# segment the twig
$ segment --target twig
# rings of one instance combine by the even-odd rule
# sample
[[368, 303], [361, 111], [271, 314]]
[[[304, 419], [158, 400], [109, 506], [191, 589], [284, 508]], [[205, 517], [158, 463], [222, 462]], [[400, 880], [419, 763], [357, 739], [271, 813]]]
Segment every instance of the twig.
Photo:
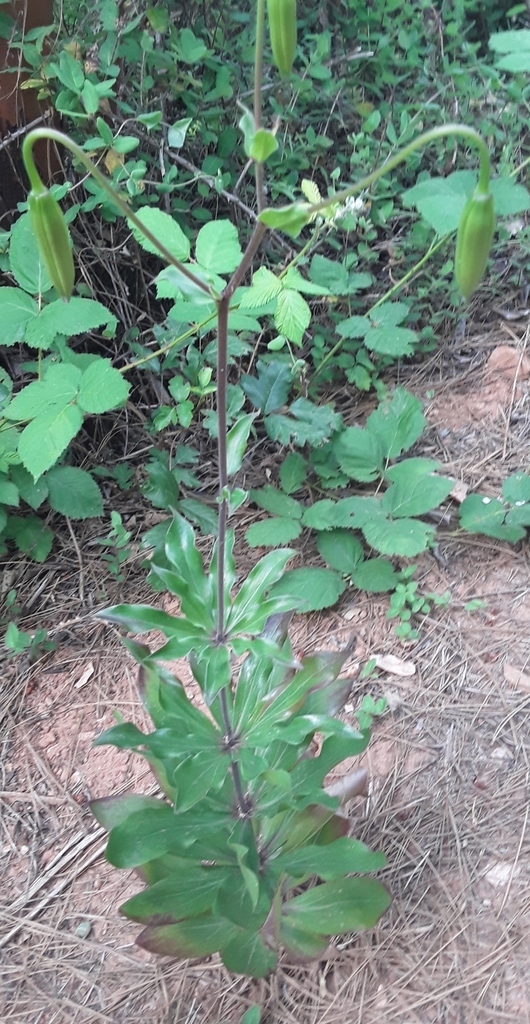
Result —
[[0, 151], [5, 149], [18, 138], [25, 135], [32, 129], [43, 123], [46, 123], [47, 119], [45, 115], [42, 116], [34, 120], [28, 124], [13, 132], [9, 132], [6, 137], [0, 141]]
[[84, 566], [80, 549], [72, 527], [70, 518], [66, 516], [66, 522], [77, 556], [79, 564], [79, 599], [82, 604], [84, 601]]

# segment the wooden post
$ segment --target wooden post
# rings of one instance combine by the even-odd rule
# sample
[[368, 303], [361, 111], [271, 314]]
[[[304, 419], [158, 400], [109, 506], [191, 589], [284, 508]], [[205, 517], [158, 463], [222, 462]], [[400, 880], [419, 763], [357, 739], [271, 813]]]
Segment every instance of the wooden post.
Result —
[[[16, 208], [16, 204], [25, 198], [27, 184], [20, 163], [20, 137], [11, 142], [9, 136], [42, 116], [48, 106], [37, 99], [37, 90], [20, 88], [29, 76], [20, 70], [24, 63], [21, 51], [11, 46], [10, 40], [0, 39], [0, 69], [9, 69], [0, 74], [0, 226], [8, 227]], [[2, 4], [2, 13], [13, 17], [15, 25], [23, 34], [31, 29], [53, 24], [53, 0], [12, 0]], [[44, 143], [34, 148], [36, 161], [44, 180], [51, 184], [54, 175], [61, 167], [55, 148]]]

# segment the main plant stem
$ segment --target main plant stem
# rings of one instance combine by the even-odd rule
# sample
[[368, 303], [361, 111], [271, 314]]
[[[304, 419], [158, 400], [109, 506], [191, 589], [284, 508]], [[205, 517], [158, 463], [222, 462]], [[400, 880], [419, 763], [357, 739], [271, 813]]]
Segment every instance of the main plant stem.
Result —
[[[265, 226], [257, 223], [239, 265], [217, 302], [217, 381], [216, 404], [218, 435], [218, 461], [219, 495], [217, 549], [217, 616], [216, 643], [223, 644], [226, 640], [225, 572], [226, 542], [228, 508], [227, 409], [228, 335], [228, 319], [231, 300], [236, 290], [251, 265], [265, 231]], [[250, 814], [251, 806], [245, 793], [238, 762], [233, 755], [231, 762], [231, 772], [240, 813], [243, 818]], [[230, 711], [228, 687], [224, 687], [218, 692], [226, 742], [229, 748], [235, 737]]]
[[[255, 131], [259, 130], [261, 126], [262, 82], [263, 49], [264, 41], [265, 0], [257, 0], [256, 21], [256, 34], [254, 80], [254, 123]], [[258, 214], [264, 209], [264, 184], [263, 163], [255, 162], [256, 201]]]

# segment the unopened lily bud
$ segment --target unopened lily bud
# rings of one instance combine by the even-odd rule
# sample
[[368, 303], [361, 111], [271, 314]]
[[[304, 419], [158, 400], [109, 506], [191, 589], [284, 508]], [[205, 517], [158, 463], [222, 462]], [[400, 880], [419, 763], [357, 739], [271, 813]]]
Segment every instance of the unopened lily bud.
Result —
[[296, 0], [268, 0], [268, 10], [271, 46], [275, 64], [282, 77], [286, 79], [290, 76], [297, 46]]
[[495, 224], [494, 202], [492, 194], [488, 191], [475, 191], [465, 206], [461, 217], [457, 235], [455, 262], [455, 275], [457, 284], [464, 298], [468, 300], [479, 285], [485, 270], [493, 239]]
[[75, 278], [75, 270], [67, 224], [59, 204], [48, 189], [43, 188], [42, 192], [33, 190], [28, 195], [28, 206], [31, 223], [43, 261], [51, 281], [56, 290], [63, 299], [69, 300], [72, 294]]

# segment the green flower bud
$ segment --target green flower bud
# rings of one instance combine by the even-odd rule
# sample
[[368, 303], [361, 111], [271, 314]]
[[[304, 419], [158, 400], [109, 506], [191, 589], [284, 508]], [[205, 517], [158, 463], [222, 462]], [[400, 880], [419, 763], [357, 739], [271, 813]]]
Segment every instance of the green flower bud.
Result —
[[50, 191], [43, 187], [42, 191], [30, 191], [28, 198], [28, 205], [31, 223], [41, 255], [50, 279], [56, 290], [63, 299], [69, 300], [72, 294], [75, 278], [75, 270], [68, 228], [62, 210]]
[[268, 10], [271, 46], [275, 64], [283, 78], [289, 78], [296, 51], [297, 39], [296, 8], [296, 0], [268, 0]]
[[495, 230], [495, 218], [493, 197], [489, 191], [484, 192], [476, 190], [465, 205], [461, 218], [457, 235], [455, 262], [455, 275], [457, 284], [464, 298], [468, 300], [479, 285], [485, 270]]

